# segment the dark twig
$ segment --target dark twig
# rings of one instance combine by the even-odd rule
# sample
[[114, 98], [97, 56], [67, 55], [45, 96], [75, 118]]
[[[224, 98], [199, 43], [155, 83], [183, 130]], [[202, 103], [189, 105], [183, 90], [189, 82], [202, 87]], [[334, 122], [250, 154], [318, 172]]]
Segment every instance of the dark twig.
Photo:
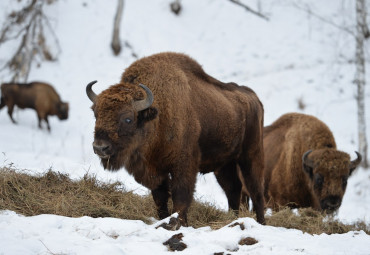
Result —
[[265, 19], [265, 20], [269, 21], [269, 18], [263, 14], [250, 8], [250, 7], [242, 3], [238, 0], [230, 0], [231, 2], [236, 4], [244, 8], [248, 11], [256, 15], [261, 18]]
[[130, 49], [131, 51], [131, 56], [136, 59], [140, 58], [139, 57], [137, 53], [136, 54], [131, 44], [127, 41], [125, 41], [124, 44], [124, 46]]

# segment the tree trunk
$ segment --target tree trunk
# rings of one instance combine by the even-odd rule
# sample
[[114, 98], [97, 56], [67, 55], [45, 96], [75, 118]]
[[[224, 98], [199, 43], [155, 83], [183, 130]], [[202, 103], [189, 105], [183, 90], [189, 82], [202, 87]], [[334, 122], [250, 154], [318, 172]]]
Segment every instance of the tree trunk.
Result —
[[366, 134], [365, 104], [365, 67], [364, 44], [366, 28], [367, 28], [366, 21], [366, 11], [365, 0], [356, 0], [356, 17], [357, 21], [356, 28], [356, 67], [355, 82], [357, 85], [357, 96], [358, 118], [358, 133], [359, 151], [363, 158], [361, 166], [368, 169], [367, 148], [368, 148]]
[[123, 0], [118, 0], [118, 2], [117, 11], [114, 19], [114, 23], [113, 36], [111, 46], [115, 56], [119, 55], [119, 54], [121, 50], [121, 45], [119, 35], [121, 19], [122, 19], [122, 15], [124, 2]]

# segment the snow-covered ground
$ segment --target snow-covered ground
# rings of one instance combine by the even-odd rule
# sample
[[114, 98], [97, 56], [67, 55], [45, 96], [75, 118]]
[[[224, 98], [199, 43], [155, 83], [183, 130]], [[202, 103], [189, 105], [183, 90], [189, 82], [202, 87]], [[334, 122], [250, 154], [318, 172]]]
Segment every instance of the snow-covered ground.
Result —
[[[90, 254], [88, 255], [113, 254], [167, 254], [171, 253], [163, 243], [169, 239], [175, 234], [183, 233], [182, 242], [188, 246], [180, 254], [213, 254], [217, 252], [224, 252], [224, 254], [290, 254], [369, 254], [370, 238], [363, 232], [349, 232], [345, 234], [322, 235], [311, 235], [297, 230], [272, 227], [260, 225], [250, 218], [243, 218], [236, 221], [243, 224], [246, 229], [242, 230], [239, 226], [230, 227], [233, 223], [218, 230], [212, 230], [208, 227], [196, 229], [190, 227], [181, 229], [175, 232], [169, 231], [162, 228], [155, 229], [162, 222], [152, 225], [147, 225], [141, 221], [125, 220], [110, 218], [101, 218], [95, 219], [88, 217], [72, 218], [50, 215], [43, 215], [31, 217], [25, 217], [17, 215], [13, 212], [5, 211], [0, 216], [0, 234], [1, 254]], [[259, 242], [253, 245], [238, 245], [239, 241], [247, 237], [252, 237]]]
[[[349, 34], [301, 10], [297, 6], [308, 6], [316, 13], [339, 25], [354, 28], [354, 1], [298, 1], [291, 0], [243, 1], [255, 9], [260, 1], [262, 12], [270, 16], [270, 21], [266, 21], [251, 14], [229, 1], [182, 1], [183, 11], [179, 17], [169, 11], [169, 0], [146, 0], [125, 1], [121, 32], [121, 38], [131, 44], [134, 50], [124, 47], [120, 56], [114, 57], [110, 48], [110, 42], [116, 3], [99, 0], [64, 0], [48, 6], [45, 10], [58, 37], [61, 51], [58, 61], [32, 68], [29, 81], [40, 80], [52, 83], [63, 99], [70, 103], [70, 118], [62, 123], [55, 117], [50, 117], [51, 133], [38, 129], [36, 113], [32, 110], [19, 110], [13, 115], [19, 124], [13, 126], [5, 110], [0, 111], [0, 165], [5, 166], [11, 164], [20, 169], [28, 169], [32, 173], [41, 173], [51, 168], [56, 171], [67, 173], [73, 178], [79, 178], [88, 173], [93, 174], [103, 181], [121, 181], [130, 189], [144, 195], [149, 191], [135, 182], [124, 170], [114, 173], [104, 171], [92, 150], [94, 120], [89, 101], [85, 94], [85, 86], [89, 81], [99, 80], [94, 89], [97, 93], [117, 82], [125, 68], [135, 60], [132, 56], [132, 50], [140, 57], [164, 51], [174, 51], [186, 53], [198, 61], [208, 73], [223, 81], [233, 81], [250, 87], [257, 92], [265, 108], [265, 125], [269, 124], [283, 114], [289, 112], [301, 112], [314, 115], [324, 121], [333, 132], [339, 149], [348, 152], [354, 158], [358, 146], [354, 75], [353, 57], [355, 50], [354, 38]], [[183, 241], [189, 247], [181, 253], [188, 254], [211, 254], [219, 252], [243, 254], [370, 254], [370, 237], [363, 232], [338, 235], [308, 235], [299, 231], [260, 225], [248, 217], [237, 221], [244, 222], [246, 229], [224, 227], [219, 230], [182, 228], [176, 233], [154, 228], [159, 224], [147, 225], [141, 222], [116, 219], [69, 218], [51, 215], [24, 217], [9, 211], [2, 211], [0, 215], [0, 254], [149, 254], [164, 254], [168, 250], [162, 243], [174, 234], [180, 232], [184, 234]], [[370, 224], [370, 172], [359, 168], [349, 180], [347, 191], [337, 217], [344, 222], [363, 220]], [[199, 200], [211, 202], [222, 209], [227, 209], [226, 198], [211, 173], [198, 178], [195, 196]], [[6, 0], [0, 2], [0, 24], [8, 13], [19, 5], [18, 1]], [[0, 45], [0, 64], [4, 64], [7, 58], [18, 47], [14, 42]], [[250, 236], [258, 240], [257, 244], [250, 246], [238, 246], [239, 239]], [[5, 70], [0, 75], [0, 82], [7, 82], [10, 76]], [[367, 106], [367, 133], [370, 135], [370, 114]], [[366, 95], [367, 105], [370, 99], [370, 91], [367, 86]], [[304, 109], [299, 109], [299, 102], [304, 105]]]

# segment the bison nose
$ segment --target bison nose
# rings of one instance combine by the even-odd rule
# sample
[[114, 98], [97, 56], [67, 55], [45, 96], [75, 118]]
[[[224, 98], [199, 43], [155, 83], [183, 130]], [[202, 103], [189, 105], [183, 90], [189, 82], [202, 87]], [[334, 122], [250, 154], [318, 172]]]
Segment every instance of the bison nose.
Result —
[[94, 141], [93, 144], [94, 153], [96, 154], [100, 157], [104, 158], [105, 157], [109, 157], [111, 154], [112, 145], [109, 142], [100, 140], [101, 141]]
[[328, 210], [326, 211], [332, 212], [336, 210], [340, 207], [341, 203], [341, 198], [338, 196], [329, 196], [321, 201], [321, 206], [323, 210]]

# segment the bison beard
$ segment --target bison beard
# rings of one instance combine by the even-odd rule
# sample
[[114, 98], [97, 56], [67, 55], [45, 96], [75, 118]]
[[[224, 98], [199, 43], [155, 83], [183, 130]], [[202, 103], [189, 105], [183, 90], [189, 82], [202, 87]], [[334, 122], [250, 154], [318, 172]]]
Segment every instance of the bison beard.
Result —
[[185, 55], [174, 53], [160, 53], [137, 61], [127, 68], [118, 84], [112, 86], [97, 95], [92, 91], [92, 86], [96, 81], [89, 83], [86, 88], [87, 95], [93, 103], [92, 109], [96, 119], [93, 147], [95, 152], [101, 159], [104, 169], [117, 170], [123, 167], [134, 176], [135, 180], [150, 189], [159, 214], [160, 219], [170, 216], [167, 204], [171, 195], [173, 203], [173, 211], [179, 213], [179, 219], [182, 225], [187, 225], [187, 212], [192, 200], [197, 174], [214, 171], [219, 183], [226, 193], [230, 209], [238, 211], [240, 201], [241, 183], [238, 177], [238, 169], [252, 199], [258, 222], [264, 223], [263, 171], [263, 107], [257, 96], [251, 89], [231, 83], [223, 83], [206, 74], [197, 62]]

